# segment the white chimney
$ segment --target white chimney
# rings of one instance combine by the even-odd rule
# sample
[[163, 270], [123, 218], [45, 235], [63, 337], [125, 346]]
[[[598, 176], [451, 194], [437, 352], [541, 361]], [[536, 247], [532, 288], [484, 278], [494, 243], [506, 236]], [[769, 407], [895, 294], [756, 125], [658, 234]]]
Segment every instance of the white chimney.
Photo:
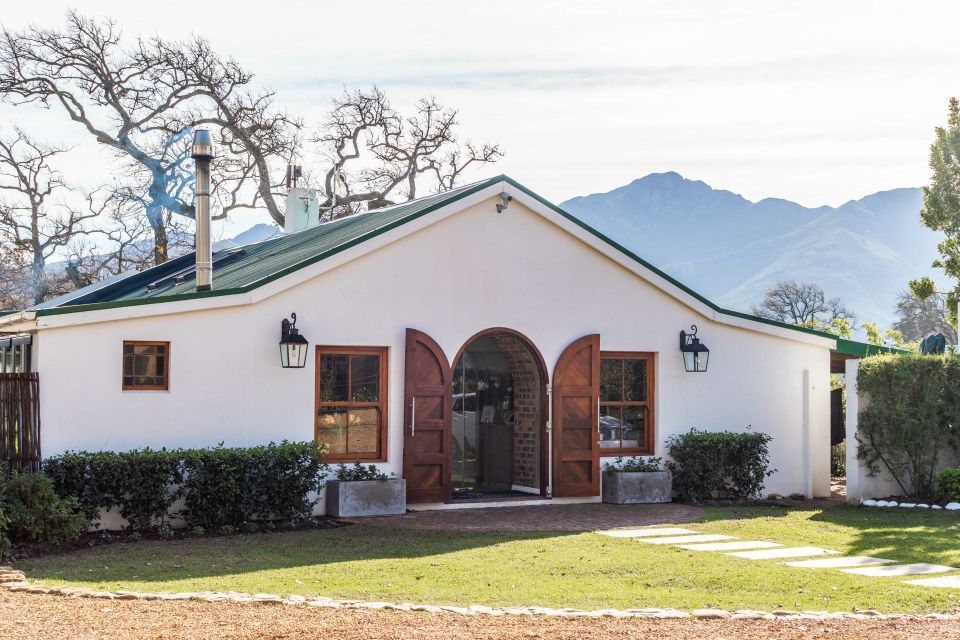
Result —
[[284, 214], [284, 233], [293, 233], [319, 225], [319, 202], [317, 190], [297, 187], [292, 187], [288, 189]]
[[196, 177], [195, 184], [195, 221], [196, 291], [209, 291], [212, 287], [212, 260], [210, 198], [211, 192], [210, 165], [214, 155], [214, 148], [209, 130], [195, 130], [191, 154], [195, 162]]

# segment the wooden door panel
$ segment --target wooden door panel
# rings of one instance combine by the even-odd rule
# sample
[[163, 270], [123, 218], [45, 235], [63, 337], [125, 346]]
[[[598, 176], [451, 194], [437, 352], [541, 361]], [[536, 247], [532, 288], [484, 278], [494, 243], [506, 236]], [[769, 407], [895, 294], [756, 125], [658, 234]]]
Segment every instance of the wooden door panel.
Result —
[[404, 440], [404, 476], [407, 482], [407, 503], [443, 502], [450, 496], [450, 446], [452, 403], [452, 387], [450, 367], [444, 352], [434, 340], [422, 332], [407, 328], [405, 353]]
[[599, 371], [600, 365], [599, 336], [595, 334], [582, 337], [567, 347], [560, 357], [555, 368], [553, 392], [554, 402], [553, 428], [554, 454], [554, 471], [553, 496], [599, 496], [599, 438], [598, 427]]

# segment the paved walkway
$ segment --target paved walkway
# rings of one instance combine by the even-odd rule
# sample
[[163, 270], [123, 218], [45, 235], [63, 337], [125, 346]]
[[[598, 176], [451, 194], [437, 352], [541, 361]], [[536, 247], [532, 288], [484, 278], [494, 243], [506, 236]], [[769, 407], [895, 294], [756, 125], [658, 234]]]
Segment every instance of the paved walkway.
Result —
[[702, 518], [703, 510], [698, 507], [680, 504], [634, 505], [616, 505], [597, 503], [580, 504], [554, 504], [542, 506], [505, 507], [474, 509], [460, 509], [412, 512], [401, 515], [376, 518], [365, 518], [355, 522], [375, 526], [429, 530], [490, 532], [497, 531], [589, 531], [627, 527], [636, 527], [672, 523], [692, 522]]
[[[837, 570], [847, 573], [872, 577], [899, 577], [946, 573], [960, 570], [950, 566], [923, 563], [897, 564], [895, 560], [863, 556], [842, 556], [839, 551], [811, 546], [786, 547], [770, 541], [740, 541], [734, 536], [714, 534], [674, 527], [645, 527], [647, 528], [600, 530], [596, 533], [617, 538], [630, 538], [638, 542], [652, 544], [672, 545], [686, 550], [724, 552], [728, 555], [755, 561], [782, 561], [789, 566], [808, 569]], [[952, 575], [906, 581], [913, 585], [955, 589], [960, 588], [960, 575]], [[796, 558], [808, 558], [803, 561]]]

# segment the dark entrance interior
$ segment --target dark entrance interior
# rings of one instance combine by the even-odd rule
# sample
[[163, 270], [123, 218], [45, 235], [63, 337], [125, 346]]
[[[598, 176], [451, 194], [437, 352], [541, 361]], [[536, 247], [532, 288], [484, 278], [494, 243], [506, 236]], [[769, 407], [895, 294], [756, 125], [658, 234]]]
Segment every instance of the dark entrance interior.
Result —
[[487, 498], [541, 493], [541, 439], [543, 382], [538, 362], [522, 339], [511, 333], [498, 331], [484, 334], [470, 341], [453, 364], [453, 381], [451, 451], [451, 478], [453, 498]]

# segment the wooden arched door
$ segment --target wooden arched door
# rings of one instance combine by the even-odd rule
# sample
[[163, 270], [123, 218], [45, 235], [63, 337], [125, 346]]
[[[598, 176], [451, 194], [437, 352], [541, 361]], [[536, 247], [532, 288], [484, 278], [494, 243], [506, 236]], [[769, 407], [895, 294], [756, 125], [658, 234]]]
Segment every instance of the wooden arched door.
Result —
[[553, 386], [553, 495], [557, 497], [588, 496], [598, 496], [600, 491], [599, 466], [599, 406], [600, 358], [599, 335], [586, 335], [570, 344], [561, 355], [555, 368]]
[[408, 503], [430, 503], [446, 501], [450, 494], [450, 448], [452, 405], [452, 381], [449, 363], [442, 349], [429, 335], [414, 329], [407, 329], [405, 354], [404, 471]]

